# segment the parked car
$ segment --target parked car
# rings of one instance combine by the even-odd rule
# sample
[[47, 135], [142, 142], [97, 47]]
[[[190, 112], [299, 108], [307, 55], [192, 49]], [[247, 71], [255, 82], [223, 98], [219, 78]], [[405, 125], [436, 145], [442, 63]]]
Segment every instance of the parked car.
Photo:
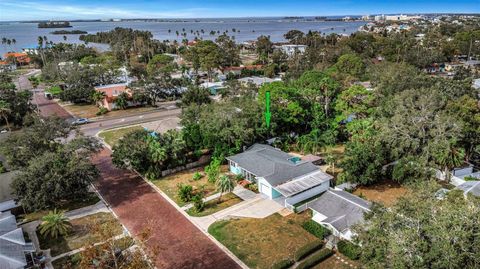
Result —
[[89, 123], [89, 120], [86, 118], [79, 118], [72, 122], [73, 125], [80, 125], [84, 124]]

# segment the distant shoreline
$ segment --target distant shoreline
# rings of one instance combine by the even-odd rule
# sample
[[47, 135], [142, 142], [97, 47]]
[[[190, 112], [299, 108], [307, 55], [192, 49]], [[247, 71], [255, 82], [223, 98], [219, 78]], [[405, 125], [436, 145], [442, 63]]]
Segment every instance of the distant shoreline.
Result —
[[88, 34], [88, 32], [87, 31], [77, 30], [73, 30], [69, 31], [67, 30], [58, 30], [50, 33], [50, 34], [57, 35], [73, 35]]

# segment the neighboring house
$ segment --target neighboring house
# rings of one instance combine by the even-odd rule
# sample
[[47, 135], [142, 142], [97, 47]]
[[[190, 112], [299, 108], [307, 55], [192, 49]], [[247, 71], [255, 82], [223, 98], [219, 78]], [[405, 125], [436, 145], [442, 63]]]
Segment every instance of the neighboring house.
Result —
[[241, 75], [241, 74], [243, 70], [254, 71], [258, 71], [262, 70], [263, 66], [264, 65], [249, 65], [245, 66], [241, 65], [242, 66], [233, 66], [221, 68], [220, 70], [222, 74], [227, 75], [231, 73], [237, 76]]
[[[99, 102], [99, 105], [105, 108], [109, 111], [110, 111], [116, 108], [116, 106], [115, 101], [120, 94], [125, 93], [130, 97], [132, 96], [132, 92], [128, 87], [126, 83], [121, 83], [123, 84], [113, 84], [101, 86], [98, 86], [94, 87], [95, 91], [104, 92], [105, 96], [103, 100]], [[129, 100], [128, 105], [129, 106], [131, 106], [135, 104]]]
[[268, 145], [259, 144], [255, 144], [242, 153], [228, 157], [231, 172], [238, 175], [243, 175], [246, 180], [257, 184], [259, 192], [271, 199], [284, 199], [284, 206], [293, 210], [293, 205], [297, 204], [314, 197], [328, 190], [332, 176], [323, 172], [316, 166], [310, 162], [302, 160], [298, 157], [294, 156]]
[[199, 85], [199, 86], [203, 88], [208, 89], [211, 95], [215, 95], [219, 92], [218, 91], [225, 88], [223, 84], [223, 82], [205, 82]]
[[475, 79], [473, 80], [472, 87], [478, 90], [479, 88], [480, 90], [480, 78]]
[[305, 53], [307, 46], [308, 45], [299, 45], [292, 44], [288, 44], [275, 47], [281, 50], [289, 57], [291, 57], [297, 53], [301, 54]]
[[27, 53], [22, 53], [10, 52], [4, 54], [4, 59], [8, 60], [11, 59], [16, 65], [20, 66], [24, 65], [28, 65], [30, 63], [30, 59]]
[[[460, 167], [454, 168], [454, 169], [450, 171], [450, 183], [455, 186], [458, 186], [466, 182], [465, 178], [467, 177], [480, 179], [480, 171], [474, 171], [474, 167], [472, 165], [468, 164], [467, 165], [467, 166]], [[442, 180], [446, 180], [445, 172], [435, 169], [435, 175], [437, 179]]]
[[371, 203], [359, 197], [342, 190], [329, 189], [314, 201], [309, 203], [309, 207], [312, 211], [312, 220], [322, 225], [331, 230], [333, 235], [342, 239], [351, 240], [354, 234], [351, 228], [354, 225], [363, 222], [364, 213], [369, 212], [371, 207]]
[[465, 181], [465, 182], [455, 188], [463, 191], [465, 195], [471, 194], [475, 196], [480, 197], [480, 181]]
[[0, 72], [13, 71], [17, 69], [16, 65], [12, 63], [10, 63], [6, 61], [0, 61]]
[[30, 255], [33, 261], [33, 253], [35, 253], [35, 248], [32, 243], [26, 243], [22, 229], [17, 227], [15, 216], [8, 212], [4, 212], [0, 214], [0, 268], [5, 269], [18, 269], [23, 268], [27, 266], [27, 262], [26, 255]]
[[266, 77], [253, 76], [251, 77], [246, 77], [238, 79], [238, 81], [245, 85], [249, 83], [252, 83], [259, 87], [266, 83], [269, 83], [277, 81], [281, 81], [281, 79], [279, 78], [274, 79]]

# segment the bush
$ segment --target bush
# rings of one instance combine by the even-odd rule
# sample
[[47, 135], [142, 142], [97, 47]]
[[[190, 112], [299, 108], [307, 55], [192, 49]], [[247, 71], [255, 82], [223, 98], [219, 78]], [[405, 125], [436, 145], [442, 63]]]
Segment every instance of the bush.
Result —
[[340, 241], [339, 243], [338, 241], [337, 247], [338, 251], [344, 255], [352, 260], [356, 260], [359, 259], [360, 255], [360, 247], [350, 242], [346, 241]]
[[195, 181], [196, 181], [200, 180], [203, 176], [200, 172], [195, 172], [192, 179]]
[[200, 212], [204, 210], [205, 204], [204, 200], [203, 199], [204, 197], [203, 192], [200, 192], [198, 193], [192, 197], [193, 205], [196, 212]]
[[103, 115], [107, 113], [108, 113], [108, 112], [107, 108], [103, 107], [99, 107], [99, 109], [96, 113], [97, 116]]
[[303, 228], [315, 236], [321, 239], [323, 239], [329, 235], [330, 235], [330, 231], [326, 228], [316, 222], [312, 220], [305, 221], [302, 225]]
[[311, 268], [329, 257], [332, 255], [333, 255], [333, 251], [329, 249], [322, 249], [315, 253], [311, 256], [306, 259], [301, 263], [297, 266], [297, 269], [306, 269]]
[[297, 261], [301, 260], [302, 259], [321, 248], [322, 248], [323, 244], [322, 241], [318, 240], [316, 240], [312, 242], [305, 245], [297, 250], [294, 255], [294, 260]]
[[254, 183], [250, 183], [252, 184], [248, 184], [247, 187], [248, 189], [256, 193], [260, 192], [259, 191], [258, 188], [258, 185]]
[[291, 267], [295, 262], [291, 259], [284, 259], [286, 260], [282, 260], [274, 264], [271, 268], [274, 269], [286, 269]]
[[189, 202], [192, 200], [193, 194], [193, 188], [191, 185], [183, 184], [179, 184], [178, 186], [177, 184], [178, 190], [178, 195], [181, 201], [186, 202], [184, 203]]
[[235, 180], [238, 182], [244, 180], [244, 176], [241, 174], [237, 174], [239, 175], [235, 175]]

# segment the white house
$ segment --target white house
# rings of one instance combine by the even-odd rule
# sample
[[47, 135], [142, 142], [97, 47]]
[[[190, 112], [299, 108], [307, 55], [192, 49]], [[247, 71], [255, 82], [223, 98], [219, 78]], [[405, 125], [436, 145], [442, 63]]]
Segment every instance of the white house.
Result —
[[292, 209], [294, 205], [316, 196], [328, 190], [332, 176], [323, 172], [316, 166], [309, 161], [303, 160], [297, 156], [293, 156], [269, 145], [255, 144], [242, 153], [228, 157], [231, 172], [238, 175], [243, 175], [246, 180], [257, 184], [259, 192], [265, 195], [270, 199], [284, 199], [284, 203], [285, 207]]
[[300, 45], [290, 44], [287, 44], [283, 45], [276, 47], [280, 49], [289, 57], [293, 57], [292, 56], [297, 53], [301, 54], [305, 53], [307, 46], [308, 45]]

